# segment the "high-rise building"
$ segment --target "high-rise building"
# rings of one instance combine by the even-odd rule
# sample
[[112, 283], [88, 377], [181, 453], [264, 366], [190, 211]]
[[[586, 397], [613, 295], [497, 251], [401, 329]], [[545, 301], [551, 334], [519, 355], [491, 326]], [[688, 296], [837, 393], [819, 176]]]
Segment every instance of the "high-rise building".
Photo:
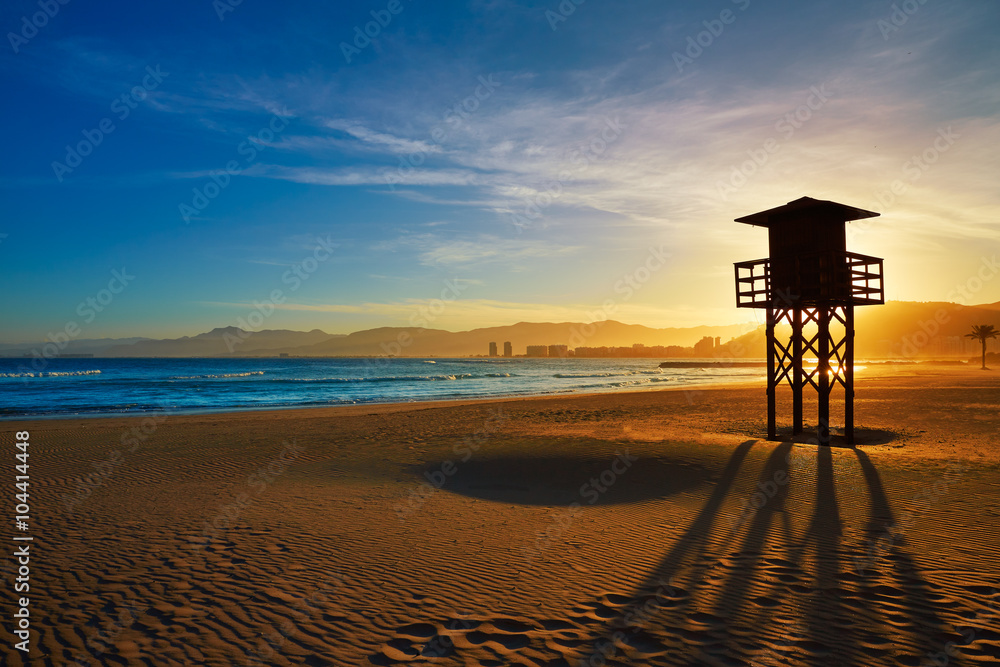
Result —
[[489, 342], [489, 357], [495, 357], [499, 356], [498, 351], [497, 342]]
[[714, 348], [714, 341], [712, 337], [705, 336], [699, 342], [694, 345], [694, 356], [704, 358], [712, 355]]
[[548, 357], [556, 358], [561, 357], [566, 357], [568, 354], [568, 345], [549, 345], [547, 350], [548, 354]]
[[543, 345], [529, 345], [526, 349], [526, 353], [528, 357], [547, 357], [548, 350], [547, 346]]
[[504, 342], [504, 346], [503, 357], [513, 357], [512, 347], [512, 343], [509, 341]]

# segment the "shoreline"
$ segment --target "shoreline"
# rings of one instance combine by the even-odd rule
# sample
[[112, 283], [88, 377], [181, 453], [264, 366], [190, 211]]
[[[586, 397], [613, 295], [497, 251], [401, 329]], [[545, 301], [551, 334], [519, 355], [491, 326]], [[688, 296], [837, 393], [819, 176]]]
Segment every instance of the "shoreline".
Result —
[[225, 415], [235, 414], [282, 413], [297, 411], [308, 413], [315, 411], [339, 411], [345, 415], [363, 412], [367, 413], [369, 408], [386, 409], [412, 407], [416, 409], [477, 405], [500, 402], [598, 396], [614, 396], [623, 394], [692, 391], [731, 387], [736, 388], [746, 388], [760, 385], [759, 380], [748, 380], [742, 379], [729, 382], [719, 381], [668, 387], [623, 389], [615, 391], [596, 391], [588, 392], [578, 391], [549, 393], [468, 397], [449, 399], [430, 398], [425, 400], [413, 399], [402, 401], [375, 401], [368, 403], [347, 403], [339, 405], [299, 405], [220, 409], [215, 408], [153, 411], [125, 413], [59, 414], [0, 416], [0, 424], [8, 423], [15, 424], [36, 421], [61, 421], [107, 419], [119, 419], [126, 420], [166, 415], [171, 417]]
[[[315, 405], [303, 404], [280, 406], [218, 408], [192, 408], [173, 411], [159, 410], [128, 412], [99, 412], [89, 413], [20, 415], [0, 416], [0, 424], [13, 423], [106, 419], [133, 419], [160, 415], [179, 416], [190, 416], [293, 411], [369, 409], [379, 406], [410, 406], [433, 407], [473, 403], [478, 404], [496, 401], [510, 401], [581, 396], [630, 394], [647, 392], [688, 391], [729, 387], [738, 388], [759, 387], [763, 393], [766, 389], [766, 380], [762, 378], [751, 379], [741, 378], [728, 381], [723, 380], [652, 388], [647, 386], [631, 388], [623, 388], [613, 391], [598, 390], [590, 391], [556, 391], [538, 394], [510, 394], [486, 396], [474, 396], [448, 399], [436, 398], [346, 403], [335, 405]], [[937, 368], [947, 370], [979, 371], [971, 365], [943, 362], [876, 362], [858, 360], [857, 365], [864, 367], [855, 375], [861, 383], [867, 377], [878, 377], [908, 371], [919, 371]], [[721, 368], [735, 367], [720, 361], [717, 366]]]
[[[380, 402], [325, 406], [264, 407], [256, 409], [216, 410], [40, 417], [11, 417], [0, 420], [7, 432], [24, 429], [59, 431], [132, 428], [137, 424], [175, 423], [179, 425], [212, 422], [238, 424], [243, 422], [301, 424], [370, 417], [391, 418], [396, 415], [438, 413], [447, 415], [477, 413], [499, 405], [542, 409], [558, 405], [567, 410], [604, 410], [603, 406], [645, 406], [644, 428], [623, 427], [614, 420], [593, 424], [592, 432], [604, 434], [619, 433], [631, 438], [658, 440], [688, 429], [676, 420], [678, 410], [696, 414], [704, 405], [713, 405], [715, 421], [702, 427], [704, 433], [737, 433], [766, 441], [766, 382], [757, 380], [706, 383], [694, 385], [553, 394]], [[984, 405], [974, 388], [1000, 386], [996, 373], [948, 367], [867, 368], [856, 385], [856, 439], [859, 447], [912, 453], [897, 440], [910, 440], [924, 447], [940, 427], [935, 416], [941, 417], [938, 394], [962, 389], [972, 406]], [[996, 456], [987, 415], [969, 420], [962, 411], [952, 413], [963, 418], [962, 428], [968, 437], [970, 428], [990, 442], [976, 444], [975, 451], [989, 451]], [[791, 393], [785, 384], [778, 391], [778, 438], [790, 441]], [[805, 429], [794, 441], [807, 445], [815, 427], [816, 393], [805, 392]], [[831, 430], [837, 443], [842, 426], [842, 393], [836, 392], [831, 400]], [[649, 418], [659, 413], [672, 416], [669, 429], [649, 429]], [[954, 455], [969, 456], [968, 451], [946, 451], [940, 447], [941, 439], [926, 454], [938, 459]], [[908, 416], [904, 423], [894, 418], [899, 410]], [[735, 421], [731, 411], [744, 415]], [[733, 428], [740, 423], [748, 425], [746, 429]]]
[[[115, 664], [325, 664], [379, 666], [427, 663], [447, 665], [575, 664], [613, 644], [616, 662], [653, 665], [706, 664], [710, 657], [747, 665], [769, 653], [793, 664], [913, 665], [953, 641], [962, 662], [1000, 657], [1000, 642], [993, 631], [1000, 608], [1000, 446], [997, 442], [1000, 373], [925, 368], [868, 374], [857, 390], [858, 446], [821, 447], [799, 440], [766, 441], [766, 395], [760, 383], [501, 399], [418, 402], [150, 417], [32, 420], [0, 430], [0, 442], [13, 449], [15, 429], [31, 431], [32, 584], [32, 659], [60, 663], [80, 659]], [[789, 436], [790, 406], [779, 402], [779, 436]], [[815, 424], [815, 401], [806, 401], [807, 425]]]

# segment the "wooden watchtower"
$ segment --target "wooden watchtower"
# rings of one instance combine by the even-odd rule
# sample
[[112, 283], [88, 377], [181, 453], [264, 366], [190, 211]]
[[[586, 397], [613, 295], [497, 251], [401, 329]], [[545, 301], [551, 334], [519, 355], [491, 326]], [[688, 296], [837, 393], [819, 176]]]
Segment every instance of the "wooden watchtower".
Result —
[[[811, 385], [818, 391], [818, 436], [820, 444], [829, 445], [829, 398], [838, 382], [845, 390], [845, 435], [848, 443], [853, 445], [854, 351], [854, 306], [883, 304], [882, 259], [850, 252], [846, 250], [846, 222], [873, 217], [880, 214], [833, 202], [804, 197], [782, 206], [739, 218], [734, 221], [768, 228], [770, 258], [735, 263], [737, 307], [766, 309], [766, 326], [768, 369], [768, 438], [776, 439], [776, 389], [785, 380], [791, 385], [793, 398], [793, 434], [803, 431], [803, 387]], [[791, 330], [790, 340], [778, 341], [775, 329], [786, 321]], [[815, 355], [816, 368], [805, 368], [804, 354]]]

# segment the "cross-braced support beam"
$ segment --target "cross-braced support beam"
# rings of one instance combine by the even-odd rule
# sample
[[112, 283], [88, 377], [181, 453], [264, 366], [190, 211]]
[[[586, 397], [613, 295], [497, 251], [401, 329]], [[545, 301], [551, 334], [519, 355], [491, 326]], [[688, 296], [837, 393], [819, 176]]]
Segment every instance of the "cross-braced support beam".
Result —
[[[768, 438], [775, 439], [777, 430], [776, 399], [777, 387], [787, 381], [792, 390], [793, 422], [793, 435], [803, 431], [803, 389], [808, 383], [818, 391], [818, 421], [817, 436], [820, 444], [828, 445], [830, 441], [830, 397], [838, 383], [845, 389], [845, 435], [848, 443], [853, 445], [854, 349], [854, 318], [853, 305], [820, 305], [812, 307], [779, 307], [772, 305], [767, 308], [768, 410]], [[787, 342], [778, 339], [777, 329], [787, 323], [790, 329], [790, 336]], [[815, 368], [806, 368], [806, 354], [815, 357]]]

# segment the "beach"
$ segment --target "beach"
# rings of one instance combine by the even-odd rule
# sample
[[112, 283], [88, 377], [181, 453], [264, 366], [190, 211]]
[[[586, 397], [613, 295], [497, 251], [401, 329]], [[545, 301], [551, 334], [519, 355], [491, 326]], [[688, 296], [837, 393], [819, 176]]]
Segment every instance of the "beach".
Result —
[[[132, 665], [611, 665], [980, 665], [1000, 663], [1000, 374], [960, 366], [869, 366], [857, 376], [857, 447], [846, 447], [835, 429], [832, 448], [819, 448], [806, 434], [779, 442], [766, 441], [766, 401], [761, 382], [625, 393], [204, 414], [4, 422], [0, 441], [13, 453], [15, 431], [31, 432], [31, 664]], [[779, 436], [789, 436], [788, 388], [779, 392]], [[806, 422], [815, 424], [815, 397], [806, 392]], [[9, 641], [3, 649], [8, 665], [22, 658]], [[834, 423], [842, 394], [834, 392]]]

